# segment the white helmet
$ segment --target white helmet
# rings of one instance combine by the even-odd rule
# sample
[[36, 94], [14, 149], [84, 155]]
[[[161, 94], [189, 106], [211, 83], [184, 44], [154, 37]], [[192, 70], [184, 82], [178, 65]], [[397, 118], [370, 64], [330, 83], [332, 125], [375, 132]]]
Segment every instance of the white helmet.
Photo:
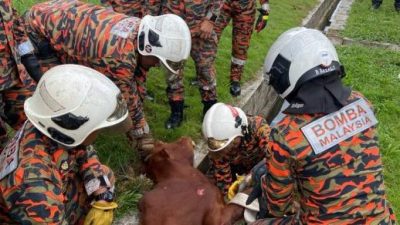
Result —
[[245, 114], [240, 108], [231, 106], [223, 103], [216, 103], [208, 110], [204, 117], [202, 127], [202, 131], [204, 136], [207, 140], [209, 151], [220, 151], [231, 143], [236, 137], [240, 136], [244, 136], [242, 131], [248, 124], [247, 116]]
[[73, 147], [80, 144], [94, 131], [120, 123], [127, 118], [128, 112], [126, 103], [119, 90], [114, 83], [101, 73], [88, 67], [77, 65], [67, 64], [54, 67], [45, 73], [38, 84], [33, 96], [26, 100], [24, 106], [24, 110], [30, 122], [39, 130], [44, 134], [53, 140], [67, 146]]
[[264, 78], [268, 84], [272, 85], [275, 90], [279, 93], [282, 98], [285, 98], [293, 92], [305, 82], [320, 76], [330, 75], [334, 73], [344, 76], [344, 71], [339, 61], [337, 53], [335, 48], [331, 42], [324, 34], [317, 30], [303, 27], [297, 27], [289, 30], [280, 35], [271, 47], [265, 59], [264, 66]]
[[186, 60], [189, 56], [191, 48], [191, 36], [190, 31], [185, 21], [179, 16], [172, 14], [167, 14], [159, 16], [153, 16], [147, 15], [141, 19], [141, 23], [139, 27], [138, 48], [141, 55], [155, 56], [172, 72], [177, 74], [183, 67]]

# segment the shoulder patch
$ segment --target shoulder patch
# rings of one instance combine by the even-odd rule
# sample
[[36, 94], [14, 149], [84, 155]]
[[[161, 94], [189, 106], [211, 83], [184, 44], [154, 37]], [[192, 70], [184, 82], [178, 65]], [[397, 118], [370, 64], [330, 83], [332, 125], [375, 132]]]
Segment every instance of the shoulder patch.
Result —
[[327, 115], [301, 128], [302, 131], [308, 141], [311, 145], [315, 154], [319, 154], [347, 139], [377, 124], [377, 120], [372, 110], [364, 99], [358, 99], [358, 100], [344, 107], [338, 111]]
[[112, 28], [110, 33], [114, 35], [119, 36], [123, 38], [127, 38], [132, 31], [139, 26], [140, 22], [140, 19], [135, 17], [129, 17], [127, 18], [122, 20], [115, 24]]
[[21, 138], [23, 134], [23, 131], [25, 126], [23, 126], [14, 137], [7, 145], [2, 151], [0, 155], [0, 180], [1, 180], [16, 169], [18, 167], [19, 161], [19, 143]]

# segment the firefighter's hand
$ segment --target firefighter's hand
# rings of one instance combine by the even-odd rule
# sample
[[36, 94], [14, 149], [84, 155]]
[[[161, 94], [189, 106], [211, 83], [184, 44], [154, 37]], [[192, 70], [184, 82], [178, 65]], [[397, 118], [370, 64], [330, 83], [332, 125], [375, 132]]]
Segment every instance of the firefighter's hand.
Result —
[[140, 158], [144, 161], [146, 161], [148, 156], [151, 154], [154, 148], [154, 145], [155, 141], [151, 133], [147, 133], [135, 138], [132, 144], [133, 144], [133, 148], [135, 148], [138, 152], [140, 156]]
[[200, 25], [200, 38], [203, 39], [207, 39], [211, 38], [211, 34], [213, 30], [214, 26], [214, 24], [210, 21], [206, 19], [202, 21]]
[[237, 176], [236, 182], [235, 180], [230, 186], [228, 190], [228, 195], [227, 193], [228, 200], [232, 200], [233, 197], [238, 193], [240, 184], [244, 181], [245, 176]]
[[118, 207], [117, 203], [113, 202], [101, 201], [97, 201], [92, 204], [92, 207], [86, 217], [84, 223], [84, 225], [111, 225], [113, 220], [113, 210]]
[[139, 138], [138, 139], [137, 146], [139, 150], [146, 151], [152, 151], [154, 147], [154, 139], [151, 133], [146, 133], [148, 134], [145, 134]]
[[255, 31], [256, 29], [257, 33], [264, 29], [267, 25], [268, 20], [270, 11], [269, 4], [267, 3], [265, 4], [263, 4], [261, 8], [258, 9], [259, 13], [259, 16], [256, 22]]

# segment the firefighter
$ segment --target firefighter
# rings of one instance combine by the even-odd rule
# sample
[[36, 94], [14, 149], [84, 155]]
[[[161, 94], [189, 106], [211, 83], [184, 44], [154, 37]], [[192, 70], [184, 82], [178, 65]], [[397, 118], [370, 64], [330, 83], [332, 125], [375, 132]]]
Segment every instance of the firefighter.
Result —
[[[192, 48], [190, 54], [195, 63], [196, 75], [199, 86], [199, 89], [203, 105], [203, 116], [210, 107], [217, 102], [216, 81], [215, 61], [217, 49], [217, 36], [215, 30], [215, 22], [220, 14], [220, 10], [222, 6], [222, 0], [210, 1], [195, 1], [149, 0], [147, 6], [148, 14], [155, 15], [170, 13], [176, 14], [185, 20], [189, 27], [191, 32]], [[170, 73], [167, 77], [167, 93], [171, 110], [171, 114], [164, 125], [168, 129], [176, 128], [180, 126], [183, 120], [184, 100], [183, 73], [177, 74]]]
[[[384, 0], [372, 0], [372, 8], [374, 9], [378, 9], [381, 5], [383, 1]], [[400, 0], [394, 0], [394, 7], [397, 12], [400, 12]]]
[[[396, 224], [395, 216], [386, 196], [383, 177], [383, 167], [378, 144], [377, 121], [371, 104], [362, 94], [343, 85], [341, 80], [345, 75], [344, 68], [340, 62], [335, 48], [328, 38], [318, 30], [298, 27], [284, 32], [271, 47], [265, 60], [264, 69], [264, 79], [290, 104], [284, 111], [285, 117], [272, 128], [266, 156], [266, 172], [262, 179], [262, 198], [268, 208], [268, 214], [263, 216], [251, 225], [284, 224]], [[301, 203], [295, 214], [291, 213], [293, 204], [295, 200]]]
[[190, 32], [185, 22], [177, 16], [170, 14], [156, 17], [146, 16], [142, 19], [127, 16], [118, 13], [114, 13], [103, 7], [74, 0], [54, 1], [41, 3], [34, 6], [27, 12], [25, 18], [31, 38], [35, 43], [41, 55], [51, 55], [55, 54], [62, 63], [74, 63], [88, 66], [101, 72], [114, 81], [121, 90], [128, 103], [129, 111], [133, 122], [133, 126], [128, 133], [128, 137], [131, 141], [133, 147], [136, 147], [143, 156], [153, 148], [153, 139], [144, 116], [142, 95], [140, 90], [144, 89], [134, 78], [135, 71], [140, 70], [144, 73], [151, 67], [156, 66], [161, 62], [173, 73], [179, 73], [184, 62], [190, 54]]
[[[250, 41], [256, 16], [256, 0], [225, 0], [219, 17], [218, 17], [215, 30], [220, 40], [223, 31], [232, 19], [232, 52], [230, 78], [230, 94], [235, 97], [240, 95], [241, 91], [240, 83], [247, 57], [247, 53], [250, 43]], [[258, 9], [259, 15], [255, 27], [256, 31], [259, 32], [266, 27], [270, 11], [269, 2], [268, 0], [260, 0], [261, 8]]]
[[32, 81], [31, 77], [38, 81], [42, 73], [37, 59], [33, 53], [33, 47], [26, 34], [23, 26], [22, 21], [16, 11], [12, 6], [10, 0], [0, 1], [0, 150], [8, 140], [6, 124], [10, 125], [13, 129], [18, 130], [26, 119], [23, 109], [23, 103], [27, 97], [31, 96], [33, 90], [36, 83]]
[[95, 140], [99, 132], [106, 128], [120, 129], [122, 125], [129, 121], [127, 105], [118, 87], [107, 77], [95, 70], [81, 65], [66, 64], [55, 67], [47, 71], [39, 82], [33, 96], [26, 100], [24, 109], [28, 119], [14, 137], [3, 150], [0, 156], [0, 221], [9, 224], [96, 224], [111, 225], [113, 214], [113, 209], [118, 206], [114, 201], [114, 177], [111, 170], [99, 162], [96, 151], [91, 145]]
[[[202, 128], [203, 135], [207, 142], [211, 164], [209, 172], [218, 187], [224, 195], [228, 194], [229, 189], [233, 183], [238, 178], [237, 175], [246, 175], [251, 172], [251, 169], [265, 157], [265, 149], [267, 145], [270, 131], [270, 127], [262, 117], [258, 116], [247, 116], [240, 108], [222, 103], [217, 103], [209, 109], [204, 118]], [[233, 196], [229, 193], [229, 199]]]

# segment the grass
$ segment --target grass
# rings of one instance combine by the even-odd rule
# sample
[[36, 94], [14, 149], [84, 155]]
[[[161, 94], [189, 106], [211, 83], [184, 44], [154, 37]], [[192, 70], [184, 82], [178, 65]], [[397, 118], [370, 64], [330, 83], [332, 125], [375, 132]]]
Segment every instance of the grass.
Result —
[[381, 153], [383, 157], [385, 185], [388, 197], [395, 211], [399, 216], [400, 210], [400, 196], [399, 192], [400, 188], [400, 131], [400, 123], [398, 123], [400, 116], [400, 61], [399, 52], [390, 51], [374, 48], [369, 48], [357, 46], [338, 47], [338, 52], [347, 72], [345, 82], [355, 90], [362, 92], [373, 104], [379, 121], [378, 128]]
[[[344, 80], [356, 90], [361, 91], [374, 104], [379, 121], [379, 128], [380, 144], [385, 168], [384, 172], [386, 188], [389, 199], [397, 213], [400, 214], [400, 196], [398, 192], [400, 188], [400, 126], [398, 122], [400, 117], [400, 60], [399, 53], [377, 49], [357, 46], [337, 47], [342, 62], [346, 67], [348, 76]], [[190, 136], [195, 139], [199, 139], [201, 134], [200, 130], [202, 106], [197, 88], [189, 85], [190, 80], [195, 77], [194, 64], [190, 59], [185, 70], [185, 102], [187, 106], [185, 113], [185, 120], [183, 126], [173, 131], [164, 129], [164, 122], [169, 115], [168, 101], [165, 92], [166, 85], [164, 71], [157, 68], [151, 70], [148, 80], [148, 89], [155, 95], [155, 102], [145, 102], [145, 112], [151, 128], [156, 138], [166, 141], [171, 141], [183, 135]], [[125, 137], [121, 135], [102, 135], [96, 145], [102, 162], [110, 166], [117, 175], [118, 180], [117, 187], [119, 208], [116, 216], [120, 216], [128, 211], [136, 209], [137, 202], [143, 191], [148, 189], [152, 185], [145, 178], [133, 176], [138, 173], [139, 162], [135, 153], [128, 145]], [[251, 80], [256, 72], [261, 68], [268, 48], [281, 33], [291, 27], [299, 25], [302, 19], [315, 4], [316, 0], [282, 0], [278, 1], [271, 1], [272, 12], [267, 29], [258, 34], [254, 33], [244, 74], [243, 81]], [[375, 11], [370, 9], [371, 0], [356, 0], [352, 8], [349, 23], [342, 35], [356, 39], [387, 42], [400, 44], [400, 30], [398, 24], [400, 20], [400, 14], [394, 12], [392, 0], [385, 0], [380, 9]], [[227, 27], [220, 42], [216, 63], [219, 101], [236, 102], [228, 93], [230, 63], [231, 41], [231, 27]], [[15, 0], [14, 3], [20, 11], [39, 1], [26, 0]], [[90, 2], [98, 2], [94, 0]]]
[[366, 40], [373, 41], [386, 42], [396, 44], [400, 44], [400, 28], [399, 30], [400, 13], [397, 13], [394, 9], [393, 0], [384, 0], [381, 6], [378, 10], [371, 9], [371, 0], [355, 0], [352, 7], [349, 20], [345, 30], [342, 33], [345, 37], [349, 37], [358, 40]]

